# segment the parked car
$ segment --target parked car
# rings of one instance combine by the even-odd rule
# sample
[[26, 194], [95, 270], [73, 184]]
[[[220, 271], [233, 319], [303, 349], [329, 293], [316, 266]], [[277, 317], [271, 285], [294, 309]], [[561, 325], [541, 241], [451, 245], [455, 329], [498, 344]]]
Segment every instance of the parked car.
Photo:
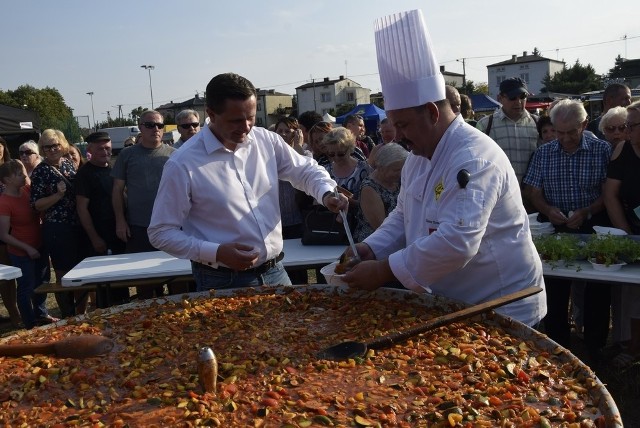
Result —
[[172, 130], [174, 131], [170, 131], [164, 132], [162, 139], [162, 142], [171, 146], [180, 139], [180, 133], [176, 130]]

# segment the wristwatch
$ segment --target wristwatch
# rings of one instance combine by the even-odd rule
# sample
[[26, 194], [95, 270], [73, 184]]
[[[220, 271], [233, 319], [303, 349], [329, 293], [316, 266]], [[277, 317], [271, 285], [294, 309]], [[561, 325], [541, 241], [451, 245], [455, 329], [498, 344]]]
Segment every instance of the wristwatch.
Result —
[[592, 213], [590, 207], [586, 207], [587, 211], [587, 220], [591, 220], [592, 216]]

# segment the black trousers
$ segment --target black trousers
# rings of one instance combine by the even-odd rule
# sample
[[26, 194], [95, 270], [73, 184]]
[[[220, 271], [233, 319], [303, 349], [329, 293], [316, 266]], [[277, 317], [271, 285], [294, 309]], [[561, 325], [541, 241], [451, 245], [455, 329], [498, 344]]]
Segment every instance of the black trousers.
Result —
[[[611, 298], [610, 297], [610, 285], [602, 283], [588, 282], [585, 288], [584, 303], [584, 330], [585, 344], [590, 352], [594, 352], [606, 345], [609, 331]], [[565, 347], [570, 347], [569, 302], [572, 280], [552, 278], [545, 278], [545, 286], [547, 297], [547, 314], [544, 319], [545, 332], [550, 338]]]

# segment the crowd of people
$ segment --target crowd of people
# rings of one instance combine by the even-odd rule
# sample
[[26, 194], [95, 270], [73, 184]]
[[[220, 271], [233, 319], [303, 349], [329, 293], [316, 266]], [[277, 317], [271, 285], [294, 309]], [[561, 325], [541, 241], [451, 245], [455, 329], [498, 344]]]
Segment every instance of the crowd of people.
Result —
[[[126, 143], [112, 167], [110, 135], [99, 131], [87, 136], [87, 162], [59, 130], [45, 129], [38, 142], [29, 141], [20, 146], [20, 160], [11, 160], [4, 142], [0, 147], [0, 237], [8, 253], [1, 262], [22, 268], [17, 288], [0, 283], [1, 296], [13, 323], [28, 328], [57, 319], [47, 313], [43, 295], [34, 293], [36, 286], [49, 281], [51, 265], [57, 282], [82, 259], [89, 256], [160, 250], [191, 261], [197, 291], [233, 287], [307, 282], [306, 272], [287, 272], [282, 265], [283, 240], [302, 237], [307, 212], [321, 208], [336, 214], [344, 209], [362, 261], [343, 276], [350, 287], [369, 290], [393, 284], [419, 292], [430, 291], [474, 304], [537, 284], [546, 291], [506, 306], [499, 311], [534, 327], [542, 326], [551, 339], [569, 347], [569, 302], [594, 357], [601, 354], [609, 335], [609, 310], [613, 304], [614, 340], [620, 347], [613, 364], [623, 366], [640, 357], [640, 298], [636, 289], [542, 278], [542, 266], [528, 228], [528, 212], [538, 212], [540, 221], [550, 221], [558, 232], [591, 233], [593, 225], [610, 225], [634, 234], [640, 234], [640, 194], [637, 188], [640, 158], [640, 103], [631, 104], [629, 87], [612, 83], [604, 93], [604, 113], [591, 123], [580, 101], [558, 100], [541, 118], [526, 111], [527, 84], [519, 78], [505, 79], [500, 85], [500, 109], [476, 122], [469, 98], [446, 84], [431, 55], [430, 41], [418, 10], [377, 23], [376, 46], [387, 115], [374, 135], [367, 135], [363, 117], [350, 114], [340, 127], [324, 121], [316, 111], [278, 119], [270, 130], [254, 126], [257, 91], [250, 81], [232, 72], [215, 76], [206, 87], [206, 127], [197, 112], [188, 109], [175, 116], [181, 138], [173, 147], [162, 143], [164, 117], [155, 110], [146, 110], [139, 119], [140, 138]], [[63, 317], [85, 312], [90, 296], [66, 291], [55, 295]], [[417, 61], [402, 61], [415, 56], [414, 47], [394, 38], [407, 25], [426, 44], [429, 55]], [[164, 289], [138, 288], [137, 297], [147, 298], [164, 294]], [[189, 284], [173, 284], [169, 293], [189, 291]], [[115, 301], [126, 302], [130, 297], [125, 288]], [[478, 287], [477, 278], [492, 278], [491, 284]], [[394, 46], [395, 57], [387, 58], [388, 46]]]

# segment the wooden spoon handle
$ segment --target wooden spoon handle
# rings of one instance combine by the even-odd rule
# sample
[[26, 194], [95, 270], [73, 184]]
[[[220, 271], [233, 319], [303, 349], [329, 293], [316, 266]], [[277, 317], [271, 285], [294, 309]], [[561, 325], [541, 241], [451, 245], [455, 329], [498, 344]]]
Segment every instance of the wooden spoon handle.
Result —
[[44, 354], [56, 354], [55, 342], [51, 342], [49, 343], [43, 343], [21, 344], [0, 345], [0, 356], [20, 357], [25, 355]]
[[510, 294], [475, 305], [466, 308], [461, 310], [431, 319], [424, 323], [406, 330], [394, 333], [374, 339], [370, 341], [366, 342], [367, 348], [374, 349], [384, 349], [396, 343], [401, 342], [409, 338], [439, 327], [489, 311], [493, 309], [538, 293], [542, 291], [542, 288], [533, 286]]

